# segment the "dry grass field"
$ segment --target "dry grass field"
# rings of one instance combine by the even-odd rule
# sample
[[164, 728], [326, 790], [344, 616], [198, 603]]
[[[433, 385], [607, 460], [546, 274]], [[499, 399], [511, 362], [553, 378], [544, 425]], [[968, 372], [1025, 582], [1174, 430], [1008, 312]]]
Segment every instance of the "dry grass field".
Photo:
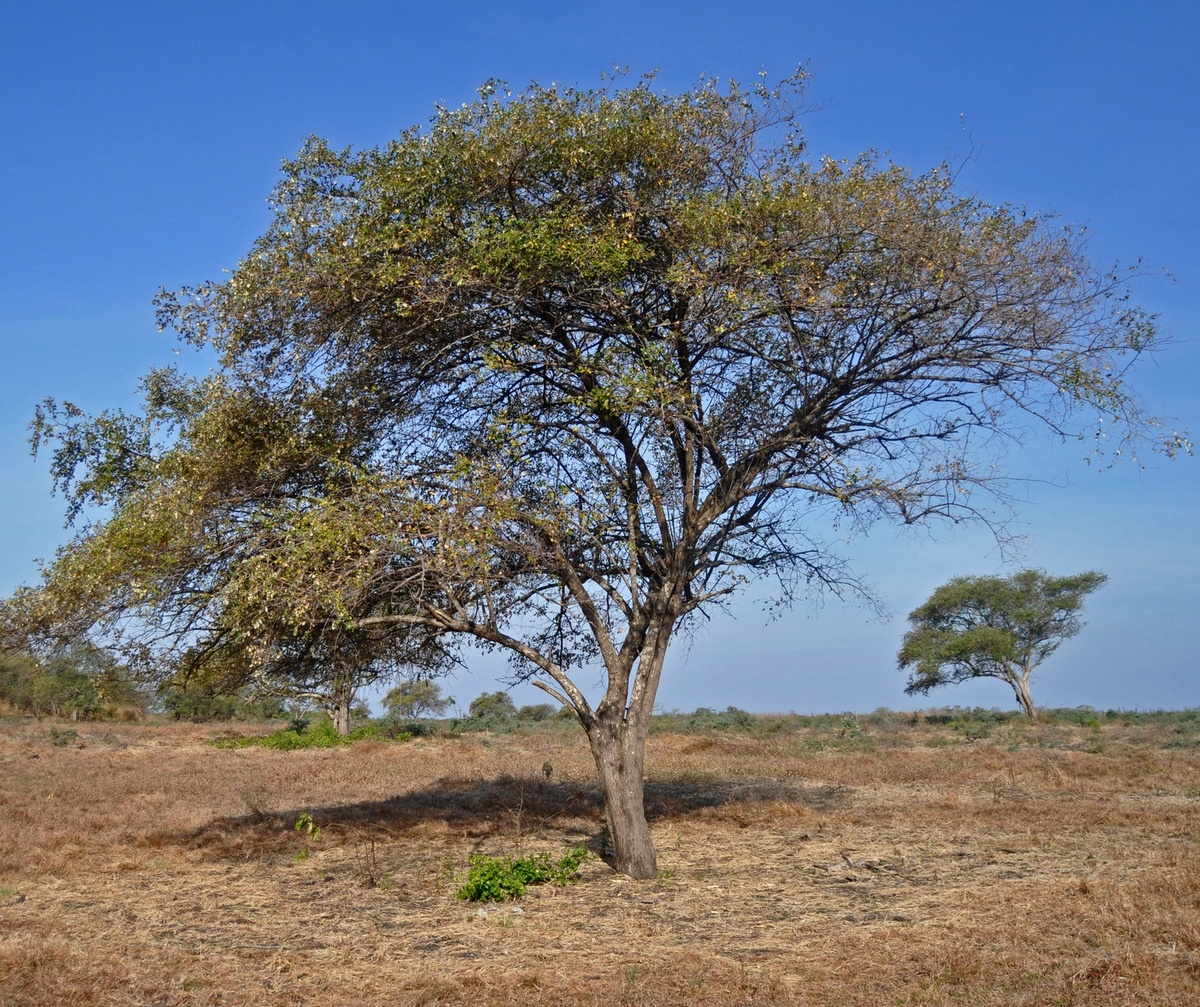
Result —
[[[59, 725], [10, 720], [0, 725], [0, 1003], [13, 1007], [61, 1005], [345, 1005], [494, 1004], [1179, 1005], [1200, 1003], [1200, 726], [1185, 728], [1107, 719], [1099, 726], [1001, 724], [985, 738], [895, 716], [892, 720], [765, 732], [658, 733], [650, 739], [648, 799], [662, 874], [656, 882], [631, 882], [593, 856], [573, 886], [532, 888], [523, 900], [484, 907], [454, 898], [471, 854], [561, 853], [565, 842], [599, 841], [602, 818], [587, 750], [578, 731], [425, 737], [398, 744], [372, 741], [326, 750], [221, 749], [207, 743], [226, 727], [142, 724]], [[304, 812], [319, 830], [315, 837], [294, 826]]]

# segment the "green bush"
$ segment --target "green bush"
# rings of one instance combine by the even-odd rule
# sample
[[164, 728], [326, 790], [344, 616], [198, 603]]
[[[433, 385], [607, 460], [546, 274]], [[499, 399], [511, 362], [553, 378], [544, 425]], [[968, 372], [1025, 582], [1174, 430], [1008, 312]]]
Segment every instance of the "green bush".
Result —
[[757, 725], [757, 720], [752, 714], [733, 706], [728, 706], [725, 711], [719, 713], [713, 709], [702, 707], [697, 709], [682, 726], [682, 730], [690, 732], [707, 730], [753, 732]]
[[387, 717], [376, 726], [381, 737], [391, 740], [407, 740], [414, 737], [428, 737], [436, 735], [440, 729], [438, 723], [428, 720], [400, 720]]
[[305, 727], [299, 731], [293, 726], [262, 737], [253, 738], [220, 739], [213, 744], [221, 748], [239, 748], [257, 746], [279, 751], [289, 751], [313, 748], [330, 748], [345, 745], [364, 740], [380, 740], [407, 741], [412, 735], [402, 732], [390, 732], [374, 724], [365, 724], [343, 736], [339, 736], [331, 720], [326, 719], [314, 727]]
[[8, 654], [0, 653], [0, 696], [19, 711], [32, 712], [34, 708], [33, 691], [33, 684], [41, 672], [41, 665], [30, 656], [22, 654]]
[[1086, 726], [1095, 727], [1100, 723], [1096, 711], [1086, 707], [1078, 708], [1069, 708], [1045, 710], [1040, 711], [1039, 719], [1044, 724], [1055, 724]]
[[289, 716], [284, 698], [276, 697], [255, 697], [249, 689], [225, 691], [219, 686], [213, 687], [195, 683], [167, 682], [160, 688], [156, 702], [161, 711], [177, 720], [198, 723], [211, 721], [248, 720], [274, 720]]
[[241, 697], [231, 694], [213, 693], [203, 689], [186, 689], [171, 684], [159, 691], [158, 704], [164, 712], [178, 721], [187, 721], [198, 723], [216, 720], [223, 721], [236, 719], [242, 707]]
[[48, 733], [52, 744], [57, 747], [69, 747], [77, 743], [79, 737], [78, 732], [73, 729], [60, 729], [53, 726]]
[[579, 866], [590, 856], [586, 846], [580, 844], [571, 848], [555, 863], [548, 852], [515, 859], [478, 855], [469, 857], [467, 878], [455, 894], [458, 899], [485, 902], [521, 898], [526, 892], [526, 886], [545, 883], [566, 884], [576, 882]]

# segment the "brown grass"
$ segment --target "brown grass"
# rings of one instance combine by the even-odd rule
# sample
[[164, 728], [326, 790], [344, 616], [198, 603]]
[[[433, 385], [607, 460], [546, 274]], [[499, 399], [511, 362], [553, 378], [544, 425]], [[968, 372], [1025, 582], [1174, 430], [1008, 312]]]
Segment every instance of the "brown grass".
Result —
[[[1168, 748], [1130, 728], [1021, 727], [1018, 737], [955, 743], [929, 725], [906, 726], [818, 748], [809, 736], [656, 735], [650, 740], [648, 802], [663, 875], [656, 882], [633, 882], [592, 858], [576, 886], [534, 888], [523, 901], [485, 908], [454, 899], [470, 853], [559, 852], [564, 841], [596, 840], [603, 821], [586, 746], [575, 733], [447, 737], [287, 753], [206, 746], [217, 728], [150, 724], [78, 725], [78, 748], [52, 745], [46, 724], [0, 724], [0, 1003], [19, 1007], [71, 1004], [124, 1005], [544, 1004], [1155, 1005], [1200, 1003], [1200, 748]], [[315, 841], [292, 827], [305, 810], [321, 829]]]

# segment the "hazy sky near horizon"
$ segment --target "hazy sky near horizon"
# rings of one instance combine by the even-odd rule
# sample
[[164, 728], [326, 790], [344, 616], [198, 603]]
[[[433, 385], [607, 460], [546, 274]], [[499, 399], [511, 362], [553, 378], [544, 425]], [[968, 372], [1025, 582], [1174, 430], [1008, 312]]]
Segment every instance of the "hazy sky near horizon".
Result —
[[[0, 28], [0, 595], [36, 578], [36, 561], [65, 541], [62, 500], [51, 497], [48, 461], [30, 459], [27, 425], [41, 398], [69, 399], [89, 411], [135, 405], [139, 376], [170, 361], [201, 369], [207, 365], [154, 328], [154, 292], [217, 277], [235, 265], [268, 222], [267, 197], [286, 158], [314, 133], [339, 146], [374, 146], [429, 118], [436, 104], [458, 105], [488, 78], [594, 85], [613, 64], [657, 73], [663, 89], [685, 89], [703, 75], [750, 80], [763, 68], [777, 78], [806, 63], [813, 75], [806, 124], [811, 154], [851, 157], [870, 147], [917, 171], [952, 161], [963, 190], [1086, 225], [1099, 264], [1147, 262], [1138, 295], [1175, 343], [1137, 366], [1134, 379], [1152, 411], [1195, 433], [1200, 372], [1200, 202], [1196, 167], [1200, 162], [1200, 8], [1182, 1], [1132, 7], [1114, 2], [972, 4], [933, 2], [664, 2], [396, 4], [372, 0], [86, 4], [52, 1], [3, 7]], [[957, 704], [1012, 707], [1012, 692], [996, 681], [953, 687], [924, 699], [906, 697], [894, 660], [908, 613], [949, 577], [1037, 566], [1058, 573], [1102, 569], [1111, 580], [1087, 605], [1088, 627], [1047, 663], [1034, 695], [1044, 705], [1144, 708], [1200, 706], [1200, 529], [1200, 460], [1156, 458], [1102, 472], [1084, 463], [1084, 446], [1034, 438], [1008, 460], [1011, 475], [1027, 477], [1017, 530], [1025, 536], [1021, 553], [1008, 557], [983, 529], [941, 527], [903, 535], [883, 525], [843, 548], [891, 614], [886, 618], [833, 599], [804, 603], [768, 622], [762, 584], [675, 646], [658, 700], [664, 709], [736, 706], [757, 711], [858, 711]], [[495, 687], [503, 663], [480, 656], [446, 688], [463, 702]], [[543, 695], [526, 685], [514, 692], [517, 703], [539, 702]]]

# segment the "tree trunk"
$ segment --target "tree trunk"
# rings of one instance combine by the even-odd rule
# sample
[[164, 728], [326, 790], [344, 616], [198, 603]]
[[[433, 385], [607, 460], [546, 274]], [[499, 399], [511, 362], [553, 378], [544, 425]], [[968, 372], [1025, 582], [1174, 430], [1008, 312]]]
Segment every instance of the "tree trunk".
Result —
[[645, 813], [644, 800], [644, 733], [625, 720], [621, 711], [600, 717], [589, 734], [591, 749], [597, 768], [604, 801], [608, 833], [613, 848], [614, 866], [617, 871], [637, 879], [652, 879], [658, 876], [656, 854]]
[[338, 736], [345, 736], [349, 734], [351, 729], [351, 703], [349, 697], [338, 697], [330, 704], [328, 711], [332, 719]]
[[1028, 679], [1019, 677], [1013, 680], [1012, 684], [1018, 701], [1021, 707], [1031, 720], [1036, 721], [1039, 717], [1031, 696]]

